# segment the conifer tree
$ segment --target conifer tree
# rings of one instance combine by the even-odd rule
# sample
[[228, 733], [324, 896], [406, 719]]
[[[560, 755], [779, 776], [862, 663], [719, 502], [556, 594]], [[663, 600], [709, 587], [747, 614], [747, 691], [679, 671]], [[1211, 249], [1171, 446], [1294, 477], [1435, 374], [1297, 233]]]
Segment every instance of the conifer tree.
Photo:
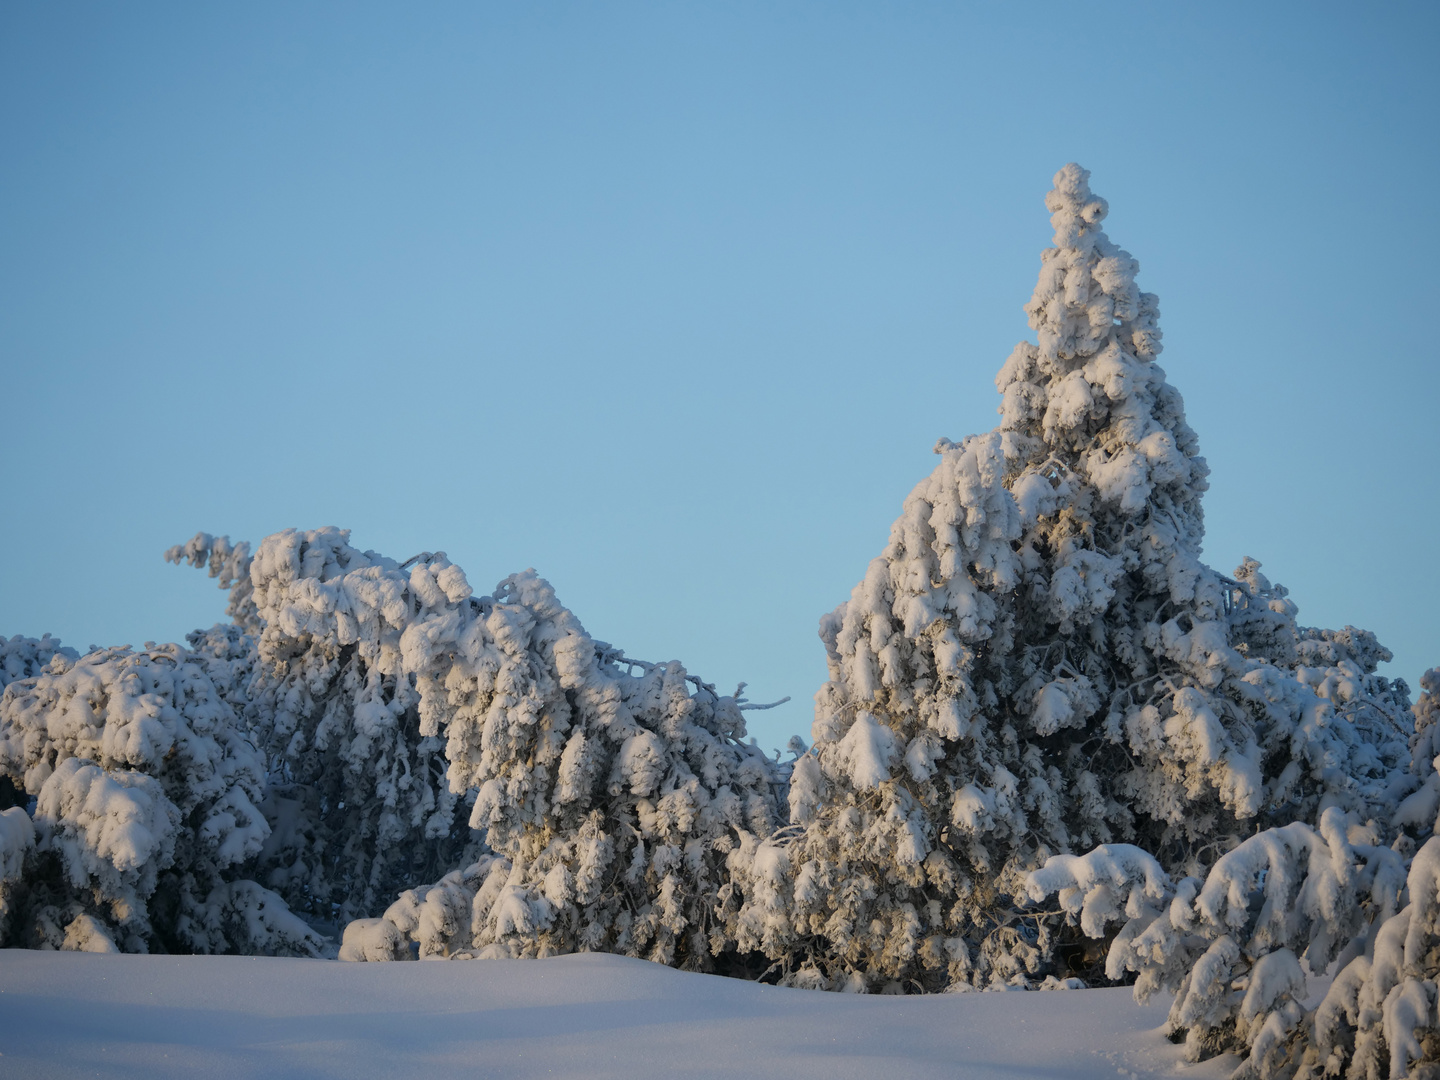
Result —
[[0, 827], [0, 934], [11, 945], [99, 950], [318, 954], [321, 942], [274, 894], [242, 876], [241, 869], [264, 845], [270, 830], [257, 807], [264, 781], [263, 762], [198, 658], [177, 645], [100, 649], [81, 657], [48, 638], [39, 641], [11, 638], [4, 650], [12, 678], [0, 699], [0, 775], [33, 799], [33, 821], [20, 806], [5, 809]]
[[722, 695], [678, 664], [642, 663], [593, 638], [534, 571], [513, 575], [488, 596], [475, 596], [463, 572], [441, 553], [425, 553], [402, 564], [349, 546], [347, 531], [330, 528], [268, 536], [255, 551], [201, 534], [166, 557], [204, 567], [231, 588], [233, 624], [192, 636], [192, 646], [270, 756], [270, 784], [265, 804], [274, 831], [258, 859], [255, 874], [302, 912], [348, 924], [342, 955], [350, 959], [391, 959], [419, 955], [533, 956], [584, 950], [621, 952], [690, 968], [709, 968], [735, 936], [716, 913], [715, 896], [728, 883], [730, 857], [751, 850], [780, 824], [786, 771], [744, 740], [743, 697]]
[[[740, 918], [749, 947], [767, 948], [801, 984], [911, 990], [1028, 980], [1046, 971], [1054, 926], [1023, 911], [1022, 874], [1054, 854], [1122, 841], [1155, 853], [1168, 870], [1199, 872], [1273, 813], [1282, 821], [1312, 818], [1321, 798], [1363, 818], [1405, 752], [1392, 715], [1409, 701], [1373, 672], [1386, 653], [1369, 637], [1299, 631], [1292, 605], [1258, 576], [1227, 580], [1200, 562], [1207, 468], [1177, 392], [1159, 365], [1158, 300], [1135, 285], [1138, 263], [1105, 236], [1106, 202], [1091, 193], [1086, 171], [1067, 164], [1046, 199], [1055, 233], [1026, 312], [1038, 341], [1020, 343], [999, 372], [1002, 424], [991, 433], [936, 445], [942, 462], [910, 495], [885, 547], [847, 602], [821, 622], [831, 676], [817, 696], [813, 751], [795, 767], [790, 798], [800, 837], [773, 842], [787, 870], [779, 885], [750, 884]], [[1302, 657], [1321, 659], [1367, 704], [1362, 727], [1295, 676]]]
[[[1440, 839], [1435, 836], [1440, 803], [1434, 722], [1440, 672], [1424, 674], [1409, 767], [1392, 771], [1390, 796], [1408, 792], [1388, 814], [1383, 799], [1370, 804], [1377, 814], [1366, 820], [1335, 805], [1324, 806], [1314, 822], [1298, 821], [1258, 831], [1219, 858], [1203, 877], [1172, 881], [1153, 856], [1129, 845], [1104, 845], [1082, 856], [1056, 855], [1025, 880], [1035, 902], [1055, 896], [1066, 916], [1091, 938], [1111, 937], [1105, 969], [1113, 979], [1133, 974], [1138, 1001], [1161, 989], [1174, 996], [1166, 1027], [1192, 1060], [1228, 1051], [1244, 1057], [1237, 1078], [1399, 1078], [1440, 1072], [1436, 983], [1440, 974]], [[1296, 676], [1330, 695], [1337, 713], [1380, 710], [1385, 699], [1355, 693], [1353, 666], [1344, 659], [1326, 671], [1300, 667]], [[1300, 637], [1301, 648], [1343, 639], [1363, 646], [1369, 636], [1349, 631]], [[1311, 976], [1333, 975], [1322, 999], [1315, 1003]]]
[[405, 891], [380, 919], [358, 921], [347, 928], [342, 959], [408, 959], [410, 943], [420, 956], [529, 957], [577, 951], [617, 952], [690, 969], [710, 970], [732, 946], [733, 933], [716, 914], [715, 895], [727, 886], [729, 855], [750, 850], [780, 824], [784, 772], [744, 738], [743, 697], [723, 695], [676, 664], [638, 662], [590, 636], [544, 580], [529, 571], [513, 576], [456, 618], [418, 625], [403, 638], [404, 661], [416, 673], [425, 730], [445, 733], [451, 790], [475, 793], [469, 824], [483, 830], [489, 853], [432, 885]]
[[471, 593], [462, 573], [442, 556], [427, 553], [405, 564], [350, 546], [348, 530], [325, 528], [307, 531], [288, 529], [264, 539], [252, 559], [249, 545], [202, 533], [166, 553], [167, 560], [206, 568], [230, 594], [231, 623], [189, 635], [191, 644], [265, 756], [268, 777], [263, 807], [272, 830], [254, 869], [259, 879], [319, 925], [337, 928], [382, 909], [396, 891], [432, 880], [458, 861], [472, 838], [458, 796], [446, 783], [443, 739], [421, 732], [420, 696], [400, 657], [400, 638], [411, 624], [464, 603]]

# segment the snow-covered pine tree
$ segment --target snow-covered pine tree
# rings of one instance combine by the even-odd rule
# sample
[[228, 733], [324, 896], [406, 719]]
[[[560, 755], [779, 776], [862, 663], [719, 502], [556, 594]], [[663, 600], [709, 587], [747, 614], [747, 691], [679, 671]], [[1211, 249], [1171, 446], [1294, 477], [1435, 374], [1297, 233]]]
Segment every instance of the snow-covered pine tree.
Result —
[[[1220, 857], [1203, 880], [1188, 876], [1173, 885], [1154, 857], [1131, 845], [1104, 845], [1082, 856], [1056, 855], [1026, 879], [1030, 895], [1036, 902], [1057, 894], [1061, 910], [1093, 939], [1112, 936], [1105, 973], [1116, 980], [1133, 973], [1137, 1001], [1146, 1001], [1157, 989], [1175, 995], [1166, 1026], [1171, 1037], [1183, 1040], [1188, 1061], [1234, 1050], [1248, 1058], [1241, 1077], [1289, 1076], [1304, 1056], [1307, 1037], [1307, 973], [1319, 973], [1364, 952], [1373, 932], [1404, 905], [1406, 869], [1404, 857], [1332, 805], [1314, 826], [1297, 822], [1260, 831]], [[1107, 935], [1112, 922], [1123, 924], [1117, 935]]]
[[[1422, 695], [1412, 708], [1415, 720], [1409, 776], [1419, 786], [1402, 801], [1388, 823], [1393, 849], [1401, 855], [1416, 850], [1393, 914], [1382, 905], [1371, 905], [1371, 921], [1337, 963], [1334, 980], [1321, 1003], [1297, 1026], [1284, 1055], [1272, 1052], [1269, 1059], [1307, 1080], [1343, 1075], [1358, 1080], [1423, 1080], [1440, 1075], [1440, 909], [1440, 747], [1440, 669], [1430, 669], [1420, 679]], [[1249, 1062], [1267, 1064], [1258, 1045], [1250, 1047]], [[1256, 1076], [1283, 1075], [1280, 1068], [1256, 1069]]]
[[0, 701], [0, 773], [34, 799], [33, 822], [19, 806], [6, 810], [0, 828], [0, 901], [10, 945], [99, 950], [318, 954], [322, 943], [274, 894], [238, 877], [237, 869], [257, 853], [270, 831], [256, 806], [264, 780], [261, 760], [196, 657], [176, 645], [99, 649], [82, 657], [52, 641], [11, 638], [4, 651], [9, 682]]
[[[1026, 879], [1032, 901], [1058, 896], [1062, 911], [1091, 938], [1106, 938], [1109, 923], [1123, 923], [1108, 949], [1107, 972], [1114, 979], [1133, 972], [1138, 1001], [1161, 989], [1175, 996], [1166, 1026], [1192, 1060], [1229, 1050], [1245, 1057], [1237, 1078], [1344, 1076], [1369, 1080], [1440, 1074], [1440, 1023], [1435, 986], [1440, 973], [1440, 840], [1435, 837], [1440, 801], [1434, 720], [1440, 671], [1423, 676], [1410, 767], [1394, 778], [1393, 792], [1411, 791], [1390, 814], [1364, 821], [1334, 804], [1323, 808], [1314, 824], [1296, 822], [1263, 830], [1220, 857], [1205, 876], [1172, 883], [1153, 856], [1128, 845], [1103, 846], [1083, 856], [1057, 855]], [[1323, 1001], [1307, 1012], [1308, 975], [1335, 974]], [[1332, 690], [1345, 685], [1349, 672], [1344, 660], [1323, 679], [1312, 673], [1307, 681]], [[1348, 639], [1350, 649], [1368, 639], [1353, 630], [1328, 637]], [[1349, 693], [1335, 703], [1339, 711], [1366, 699]], [[1300, 641], [1326, 641], [1326, 636], [1306, 634]]]
[[1412, 758], [1417, 762], [1427, 752], [1433, 748], [1436, 753], [1440, 753], [1440, 746], [1434, 742], [1440, 731], [1436, 726], [1440, 719], [1440, 668], [1430, 668], [1420, 678], [1421, 695], [1413, 707], [1415, 734], [1413, 740]]
[[342, 959], [408, 958], [411, 942], [421, 956], [540, 956], [577, 951], [613, 951], [694, 970], [710, 970], [733, 945], [734, 933], [716, 914], [716, 897], [731, 890], [728, 862], [772, 833], [782, 818], [785, 772], [745, 739], [742, 698], [721, 695], [679, 665], [642, 663], [591, 637], [532, 570], [512, 577], [453, 621], [407, 633], [405, 657], [416, 669], [426, 723], [446, 733], [452, 789], [477, 792], [470, 820], [494, 853], [428, 887], [405, 892], [383, 916], [347, 927]]
[[1440, 1013], [1437, 1009], [1437, 984], [1440, 980], [1440, 838], [1433, 837], [1414, 855], [1407, 877], [1403, 908], [1376, 927], [1365, 951], [1341, 969], [1292, 1048], [1288, 1060], [1299, 1060], [1294, 1076], [1308, 1080], [1343, 1074], [1356, 1080], [1431, 1080], [1440, 1075]]
[[202, 533], [165, 553], [168, 561], [206, 568], [230, 594], [231, 624], [192, 633], [188, 639], [266, 757], [267, 784], [262, 808], [273, 830], [254, 866], [255, 876], [316, 924], [338, 926], [380, 910], [400, 890], [432, 880], [460, 860], [471, 838], [458, 797], [446, 784], [442, 739], [421, 731], [420, 696], [400, 657], [400, 637], [413, 624], [464, 603], [471, 593], [461, 571], [429, 552], [403, 565], [376, 553], [352, 548], [347, 530], [324, 528], [304, 532], [292, 529], [266, 537], [252, 559], [249, 545]]
[[[413, 942], [423, 955], [541, 955], [585, 949], [626, 953], [693, 968], [708, 968], [734, 937], [716, 916], [716, 895], [728, 882], [727, 859], [769, 835], [782, 818], [784, 771], [745, 740], [742, 698], [721, 695], [677, 664], [643, 664], [592, 638], [533, 570], [504, 580], [491, 596], [475, 597], [462, 571], [439, 552], [400, 563], [349, 546], [347, 531], [323, 529], [268, 536], [247, 565], [243, 546], [201, 535], [166, 557], [210, 568], [212, 576], [250, 588], [231, 608], [245, 622], [192, 636], [192, 644], [271, 754], [270, 838], [256, 875], [317, 915], [328, 902], [350, 926], [343, 955], [354, 959], [406, 957]], [[487, 852], [470, 841], [467, 825], [484, 832]], [[400, 892], [383, 919], [364, 919]]]
[[34, 845], [34, 826], [24, 807], [12, 806], [0, 811], [0, 942], [10, 941], [11, 925], [24, 896], [23, 884], [26, 859]]
[[1027, 312], [1039, 342], [1019, 344], [997, 377], [1003, 422], [994, 432], [936, 446], [942, 463], [909, 495], [886, 548], [846, 603], [821, 621], [831, 678], [817, 696], [813, 753], [796, 765], [789, 801], [802, 835], [777, 839], [763, 864], [786, 870], [749, 883], [740, 917], [745, 947], [764, 947], [802, 984], [907, 990], [1019, 981], [1045, 970], [1051, 926], [1018, 908], [1023, 873], [1055, 854], [1118, 841], [1139, 844], [1171, 871], [1200, 872], [1259, 823], [1314, 818], [1321, 799], [1365, 818], [1367, 798], [1384, 798], [1404, 740], [1364, 752], [1370, 728], [1358, 726], [1296, 677], [1302, 653], [1345, 664], [1344, 691], [1367, 697], [1363, 715], [1390, 714], [1405, 694], [1374, 676], [1374, 639], [1298, 632], [1292, 605], [1255, 575], [1243, 582], [1224, 579], [1199, 561], [1207, 470], [1180, 399], [1155, 360], [1160, 350], [1157, 298], [1136, 288], [1137, 263], [1100, 229], [1107, 210], [1078, 166], [1066, 165], [1046, 199], [1056, 233]]

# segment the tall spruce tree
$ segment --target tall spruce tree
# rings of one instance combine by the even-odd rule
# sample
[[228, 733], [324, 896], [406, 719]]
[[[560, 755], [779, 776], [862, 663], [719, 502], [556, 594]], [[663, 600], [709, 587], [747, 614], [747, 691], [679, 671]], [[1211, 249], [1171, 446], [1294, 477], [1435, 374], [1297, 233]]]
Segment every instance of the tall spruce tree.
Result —
[[[1207, 468], [1177, 392], [1155, 360], [1161, 349], [1157, 299], [1134, 284], [1139, 264], [1104, 235], [1107, 203], [1090, 192], [1087, 172], [1072, 163], [1060, 171], [1046, 200], [1055, 233], [1026, 313], [1038, 342], [1018, 345], [997, 376], [1003, 422], [988, 434], [936, 445], [942, 462], [907, 498], [888, 545], [844, 604], [821, 622], [831, 677], [817, 695], [814, 747], [791, 778], [792, 820], [804, 830], [770, 841], [786, 873], [751, 883], [741, 903], [746, 946], [767, 949], [800, 984], [911, 990], [1027, 980], [1048, 970], [1054, 925], [1020, 908], [1021, 874], [1054, 854], [1124, 840], [1156, 853], [1167, 868], [1197, 873], [1268, 815], [1310, 819], [1321, 796], [1348, 810], [1380, 797], [1406, 748], [1394, 728], [1359, 725], [1317, 690], [1343, 682], [1389, 722], [1409, 703], [1373, 671], [1386, 654], [1368, 634], [1300, 631], [1293, 605], [1247, 562], [1245, 580], [1224, 579], [1200, 561]], [[1303, 658], [1326, 662], [1309, 685], [1295, 677]]]

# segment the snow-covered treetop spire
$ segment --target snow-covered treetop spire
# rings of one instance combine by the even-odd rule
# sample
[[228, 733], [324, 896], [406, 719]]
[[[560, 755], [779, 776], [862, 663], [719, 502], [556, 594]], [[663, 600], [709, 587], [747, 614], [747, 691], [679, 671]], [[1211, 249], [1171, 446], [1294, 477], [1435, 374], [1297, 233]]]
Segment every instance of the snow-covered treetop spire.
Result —
[[1141, 360], [1153, 360], [1161, 351], [1157, 301], [1152, 294], [1140, 294], [1133, 281], [1140, 265], [1128, 253], [1111, 243], [1100, 225], [1108, 213], [1108, 203], [1089, 190], [1089, 172], [1070, 162], [1054, 176], [1054, 187], [1045, 199], [1055, 231], [1054, 246], [1042, 253], [1042, 271], [1033, 297], [1026, 307], [1030, 326], [1038, 333], [1041, 353], [1053, 362], [1082, 360], [1100, 351], [1114, 335], [1122, 347]]
[[1025, 310], [1039, 343], [1020, 342], [996, 379], [1003, 397], [1001, 428], [1019, 436], [1031, 474], [1011, 486], [1028, 520], [1046, 512], [1054, 494], [1064, 503], [1064, 488], [1074, 479], [1093, 487], [1101, 505], [1092, 510], [1097, 518], [1109, 517], [1123, 529], [1139, 519], [1162, 523], [1163, 545], [1197, 557], [1204, 531], [1200, 500], [1209, 471], [1185, 417], [1182, 399], [1154, 361], [1161, 349], [1157, 297], [1136, 288], [1137, 260], [1109, 240], [1101, 226], [1109, 207], [1089, 190], [1087, 171], [1072, 163], [1059, 170], [1046, 200], [1055, 229], [1054, 246], [1044, 251], [1037, 287]]

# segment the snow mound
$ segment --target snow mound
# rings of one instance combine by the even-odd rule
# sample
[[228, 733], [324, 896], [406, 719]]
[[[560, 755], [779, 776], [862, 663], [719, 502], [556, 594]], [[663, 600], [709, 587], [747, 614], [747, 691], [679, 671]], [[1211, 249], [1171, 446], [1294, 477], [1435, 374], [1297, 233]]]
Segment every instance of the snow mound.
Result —
[[45, 1080], [95, 1075], [138, 1078], [275, 1076], [475, 1078], [583, 1077], [589, 1080], [669, 1080], [676, 1077], [891, 1080], [1067, 1077], [1076, 1080], [1172, 1076], [1217, 1080], [1234, 1068], [1234, 1058], [1217, 1059], [1177, 1072], [1180, 1050], [1158, 1033], [1168, 1002], [1137, 1008], [1126, 988], [1045, 993], [983, 993], [897, 997], [823, 993], [683, 972], [641, 960], [601, 954], [463, 963], [364, 964], [271, 958], [103, 955], [0, 951], [0, 1074]]

